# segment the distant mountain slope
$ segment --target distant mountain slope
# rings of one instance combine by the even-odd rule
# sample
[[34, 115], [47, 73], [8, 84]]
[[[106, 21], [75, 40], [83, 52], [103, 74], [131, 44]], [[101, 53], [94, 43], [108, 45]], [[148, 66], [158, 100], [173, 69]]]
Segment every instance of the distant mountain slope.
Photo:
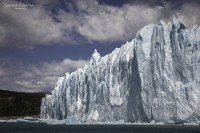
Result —
[[45, 95], [45, 93], [34, 93], [16, 92], [8, 91], [4, 90], [0, 90], [0, 117], [11, 117], [28, 116], [33, 116], [37, 117], [40, 113], [41, 100]]

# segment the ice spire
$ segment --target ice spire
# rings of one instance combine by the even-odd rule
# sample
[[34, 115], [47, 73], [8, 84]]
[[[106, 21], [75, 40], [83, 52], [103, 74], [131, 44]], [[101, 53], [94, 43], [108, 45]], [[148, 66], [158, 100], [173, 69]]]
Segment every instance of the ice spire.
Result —
[[96, 49], [95, 49], [93, 54], [92, 55], [90, 62], [90, 65], [97, 65], [99, 61], [101, 58], [100, 54], [98, 53]]
[[180, 23], [178, 19], [177, 19], [175, 15], [173, 15], [172, 22], [172, 23], [178, 30], [180, 27]]

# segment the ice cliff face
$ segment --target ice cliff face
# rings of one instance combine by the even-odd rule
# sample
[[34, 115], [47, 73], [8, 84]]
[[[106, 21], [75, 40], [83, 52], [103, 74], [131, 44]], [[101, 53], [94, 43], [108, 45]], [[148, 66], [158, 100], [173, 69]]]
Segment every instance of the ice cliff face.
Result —
[[173, 18], [173, 21], [166, 24], [162, 20], [159, 25], [151, 24], [146, 26], [137, 33], [136, 38], [122, 46], [121, 48], [117, 48], [110, 54], [103, 57], [95, 50], [94, 54], [92, 55], [90, 65], [79, 69], [71, 74], [66, 73], [65, 77], [59, 78], [56, 86], [51, 95], [48, 95], [42, 99], [41, 112], [41, 118], [48, 118], [63, 119], [73, 115], [78, 115], [84, 121], [114, 121], [123, 120], [126, 122], [149, 122], [153, 120], [159, 122], [171, 123], [196, 122], [200, 120], [200, 28], [196, 25], [190, 29], [186, 29], [184, 25], [175, 18]]

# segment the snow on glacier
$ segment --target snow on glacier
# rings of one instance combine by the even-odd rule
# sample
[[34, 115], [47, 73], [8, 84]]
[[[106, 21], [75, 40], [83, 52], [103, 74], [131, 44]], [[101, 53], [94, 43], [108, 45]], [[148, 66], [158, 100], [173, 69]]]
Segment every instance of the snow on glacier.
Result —
[[139, 123], [159, 122], [170, 123], [183, 123], [187, 122], [191, 123], [200, 121], [200, 28], [196, 25], [188, 29], [176, 18], [174, 16], [172, 22], [165, 23], [165, 22], [161, 20], [159, 25], [151, 24], [146, 26], [137, 32], [135, 40], [134, 38], [131, 42], [126, 42], [121, 48], [117, 48], [111, 53], [103, 57], [95, 50], [91, 58], [90, 65], [80, 69], [70, 74], [66, 72], [65, 77], [60, 78], [51, 94], [42, 99], [41, 108], [41, 118], [46, 119], [65, 119], [75, 115], [82, 119], [83, 122], [112, 122], [119, 121]]

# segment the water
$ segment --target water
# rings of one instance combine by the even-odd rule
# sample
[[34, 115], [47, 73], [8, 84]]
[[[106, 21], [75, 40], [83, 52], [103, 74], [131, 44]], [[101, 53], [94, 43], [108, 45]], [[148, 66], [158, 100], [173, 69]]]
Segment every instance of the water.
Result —
[[48, 125], [44, 123], [10, 123], [6, 122], [4, 123], [0, 123], [0, 133], [200, 133], [200, 126], [192, 125], [119, 125], [107, 125], [109, 124], [103, 125]]

